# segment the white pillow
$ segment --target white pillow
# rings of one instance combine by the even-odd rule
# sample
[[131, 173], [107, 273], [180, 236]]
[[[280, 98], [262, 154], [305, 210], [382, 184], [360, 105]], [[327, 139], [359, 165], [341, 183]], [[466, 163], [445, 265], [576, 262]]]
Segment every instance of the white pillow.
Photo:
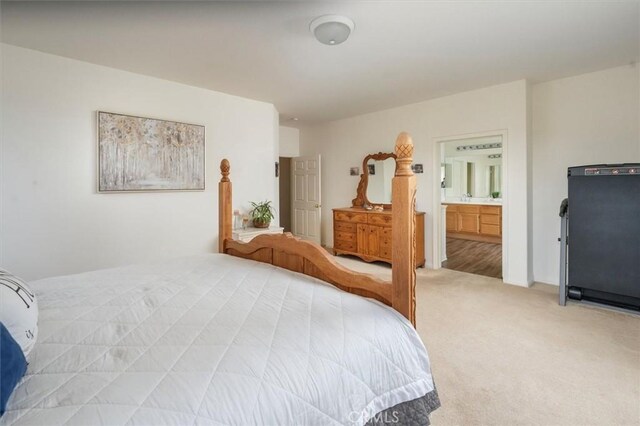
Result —
[[23, 350], [25, 357], [28, 355], [36, 341], [38, 329], [37, 325], [38, 319], [38, 307], [35, 295], [24, 281], [14, 276], [6, 270], [0, 269], [0, 320]]

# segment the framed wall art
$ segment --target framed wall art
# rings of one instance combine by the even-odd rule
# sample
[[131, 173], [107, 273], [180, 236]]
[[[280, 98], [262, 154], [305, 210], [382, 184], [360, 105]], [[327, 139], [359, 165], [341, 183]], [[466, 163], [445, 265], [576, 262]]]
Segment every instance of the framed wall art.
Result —
[[98, 192], [189, 191], [205, 190], [205, 126], [98, 111]]

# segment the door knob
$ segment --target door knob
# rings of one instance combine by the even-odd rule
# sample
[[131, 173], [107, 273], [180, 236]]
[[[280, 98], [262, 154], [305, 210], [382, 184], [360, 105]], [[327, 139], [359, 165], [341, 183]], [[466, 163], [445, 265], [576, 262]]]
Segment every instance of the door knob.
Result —
[[315, 206], [315, 208], [319, 208], [322, 206], [319, 204], [315, 204], [314, 208]]

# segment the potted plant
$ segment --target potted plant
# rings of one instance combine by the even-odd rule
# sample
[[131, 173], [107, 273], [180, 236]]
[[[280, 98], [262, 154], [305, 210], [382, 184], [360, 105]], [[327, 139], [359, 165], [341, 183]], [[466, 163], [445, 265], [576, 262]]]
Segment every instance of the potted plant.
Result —
[[251, 202], [252, 208], [250, 212], [254, 227], [259, 228], [268, 228], [271, 222], [271, 220], [275, 218], [274, 214], [275, 212], [271, 205], [271, 201], [266, 201], [258, 203]]

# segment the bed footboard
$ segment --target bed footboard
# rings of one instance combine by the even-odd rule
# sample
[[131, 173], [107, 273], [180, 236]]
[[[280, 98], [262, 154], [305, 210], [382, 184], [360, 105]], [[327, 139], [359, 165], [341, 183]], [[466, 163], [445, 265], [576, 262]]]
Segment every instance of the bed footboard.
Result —
[[260, 235], [247, 243], [227, 239], [224, 244], [224, 253], [244, 258], [267, 263], [296, 272], [311, 276], [330, 283], [345, 291], [363, 296], [374, 298], [390, 306], [392, 305], [391, 291], [392, 287], [390, 282], [381, 280], [371, 275], [354, 272], [337, 263], [335, 259], [323, 248], [315, 243], [297, 238], [290, 233], [283, 234]]
[[347, 292], [376, 299], [394, 308], [415, 325], [415, 210], [416, 180], [411, 169], [413, 150], [413, 143], [410, 136], [403, 132], [397, 138], [395, 148], [398, 166], [392, 184], [392, 216], [394, 233], [392, 240], [392, 281], [385, 281], [368, 274], [358, 273], [342, 266], [321, 246], [313, 242], [302, 240], [288, 233], [277, 235], [261, 235], [246, 243], [232, 240], [232, 187], [229, 177], [230, 165], [228, 160], [223, 159], [220, 166], [222, 178], [219, 184], [219, 251], [230, 255], [267, 263], [326, 281]]

